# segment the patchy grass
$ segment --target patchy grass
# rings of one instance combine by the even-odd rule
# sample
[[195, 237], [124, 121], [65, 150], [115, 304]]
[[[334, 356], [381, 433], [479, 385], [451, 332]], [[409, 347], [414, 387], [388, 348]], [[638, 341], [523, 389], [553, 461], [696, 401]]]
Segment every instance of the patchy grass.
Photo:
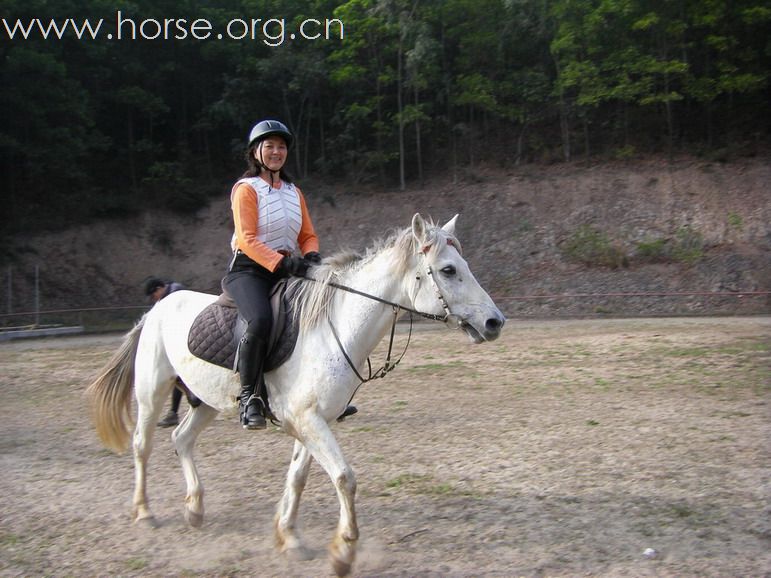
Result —
[[414, 486], [420, 483], [424, 483], [431, 478], [430, 476], [413, 474], [402, 474], [386, 482], [385, 487], [391, 489], [398, 489], [410, 486]]
[[398, 476], [386, 482], [385, 486], [386, 490], [404, 491], [412, 494], [421, 495], [446, 496], [452, 495], [469, 496], [473, 496], [472, 492], [460, 489], [454, 484], [448, 481], [440, 480], [436, 480], [433, 475], [425, 474], [422, 475], [418, 474], [406, 473]]
[[466, 366], [465, 362], [458, 360], [453, 361], [421, 364], [411, 366], [407, 369], [412, 373], [428, 373], [433, 374], [443, 372], [452, 369], [465, 368]]
[[627, 257], [621, 248], [603, 231], [595, 227], [584, 225], [572, 233], [560, 246], [561, 251], [568, 259], [582, 263], [589, 266], [595, 266], [615, 268], [628, 265]]
[[2, 533], [0, 536], [0, 545], [5, 546], [14, 546], [18, 544], [20, 540], [19, 536], [13, 533]]
[[148, 565], [148, 561], [142, 558], [130, 558], [125, 561], [126, 566], [129, 570], [136, 571], [145, 569]]

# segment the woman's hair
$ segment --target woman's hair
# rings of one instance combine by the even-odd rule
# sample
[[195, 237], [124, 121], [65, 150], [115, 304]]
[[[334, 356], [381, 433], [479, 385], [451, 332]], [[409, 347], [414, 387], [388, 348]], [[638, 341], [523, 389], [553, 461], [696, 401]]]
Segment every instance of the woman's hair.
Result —
[[[246, 150], [245, 157], [247, 164], [247, 169], [244, 173], [241, 178], [250, 178], [259, 176], [261, 172], [262, 167], [259, 162], [255, 157], [255, 152], [263, 141], [259, 140], [251, 144]], [[292, 183], [293, 181], [292, 177], [286, 171], [283, 166], [279, 171], [279, 175], [282, 180], [288, 183]]]

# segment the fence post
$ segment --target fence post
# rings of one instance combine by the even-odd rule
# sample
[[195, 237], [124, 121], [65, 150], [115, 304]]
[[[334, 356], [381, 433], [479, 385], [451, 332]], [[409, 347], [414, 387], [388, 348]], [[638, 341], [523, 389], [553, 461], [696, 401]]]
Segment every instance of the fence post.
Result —
[[13, 313], [13, 309], [12, 286], [12, 265], [8, 264], [8, 287], [7, 304], [8, 312], [9, 314]]
[[34, 303], [35, 319], [35, 325], [36, 327], [40, 325], [40, 306], [39, 283], [39, 265], [35, 265]]

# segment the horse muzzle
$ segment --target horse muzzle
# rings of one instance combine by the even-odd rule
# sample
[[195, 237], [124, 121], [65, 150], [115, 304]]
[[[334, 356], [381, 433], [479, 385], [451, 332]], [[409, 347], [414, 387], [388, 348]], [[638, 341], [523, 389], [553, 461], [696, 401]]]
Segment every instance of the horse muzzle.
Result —
[[506, 320], [502, 313], [497, 311], [485, 319], [483, 323], [475, 324], [469, 319], [463, 319], [457, 316], [451, 315], [447, 322], [451, 326], [456, 327], [464, 331], [473, 343], [478, 344], [487, 341], [494, 341], [499, 337]]

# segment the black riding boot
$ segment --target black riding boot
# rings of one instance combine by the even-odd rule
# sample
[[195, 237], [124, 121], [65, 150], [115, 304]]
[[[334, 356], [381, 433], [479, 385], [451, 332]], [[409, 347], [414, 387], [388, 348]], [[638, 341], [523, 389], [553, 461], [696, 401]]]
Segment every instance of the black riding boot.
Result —
[[240, 343], [239, 348], [238, 370], [240, 375], [241, 389], [239, 404], [239, 419], [245, 429], [262, 429], [266, 428], [263, 403], [256, 386], [261, 382], [264, 358], [267, 348], [266, 341], [250, 333], [245, 333]]

